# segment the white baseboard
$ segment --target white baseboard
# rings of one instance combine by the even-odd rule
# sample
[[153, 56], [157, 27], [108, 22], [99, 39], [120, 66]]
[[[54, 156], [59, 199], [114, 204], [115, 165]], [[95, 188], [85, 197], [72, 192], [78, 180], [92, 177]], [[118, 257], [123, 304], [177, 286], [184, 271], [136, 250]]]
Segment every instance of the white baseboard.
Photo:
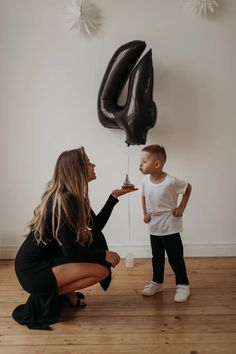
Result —
[[[184, 257], [217, 257], [219, 256], [224, 257], [229, 257], [236, 256], [236, 243], [232, 243], [228, 244], [184, 244]], [[121, 257], [126, 257], [127, 253], [131, 253], [137, 258], [147, 258], [151, 257], [151, 252], [150, 245], [143, 244], [143, 245], [114, 245], [109, 246], [110, 249], [115, 251], [119, 253]]]
[[19, 248], [18, 246], [0, 246], [0, 259], [14, 259]]
[[[236, 256], [236, 243], [229, 243], [225, 244], [184, 244], [184, 253], [185, 257], [229, 257]], [[150, 258], [151, 254], [150, 245], [144, 244], [124, 245], [110, 244], [109, 247], [110, 249], [119, 253], [123, 259], [128, 253], [132, 253], [135, 258]], [[14, 259], [19, 247], [17, 246], [0, 246], [0, 259]]]

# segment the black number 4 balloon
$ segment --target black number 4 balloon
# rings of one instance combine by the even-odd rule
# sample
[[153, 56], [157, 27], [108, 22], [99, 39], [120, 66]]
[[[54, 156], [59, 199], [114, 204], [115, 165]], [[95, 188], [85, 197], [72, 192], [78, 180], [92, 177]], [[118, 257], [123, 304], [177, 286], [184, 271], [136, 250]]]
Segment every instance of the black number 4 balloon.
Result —
[[[146, 143], [147, 133], [150, 128], [154, 127], [157, 117], [157, 112], [156, 105], [152, 98], [153, 94], [153, 74], [152, 51], [150, 50], [138, 61], [146, 46], [144, 41], [137, 40], [126, 43], [118, 48], [112, 57], [108, 65], [102, 81], [98, 95], [97, 109], [99, 119], [102, 125], [108, 128], [115, 129], [121, 129], [125, 130], [126, 136], [126, 141], [127, 145], [138, 145]], [[129, 81], [127, 99], [124, 106], [118, 105], [118, 99], [128, 79]]]

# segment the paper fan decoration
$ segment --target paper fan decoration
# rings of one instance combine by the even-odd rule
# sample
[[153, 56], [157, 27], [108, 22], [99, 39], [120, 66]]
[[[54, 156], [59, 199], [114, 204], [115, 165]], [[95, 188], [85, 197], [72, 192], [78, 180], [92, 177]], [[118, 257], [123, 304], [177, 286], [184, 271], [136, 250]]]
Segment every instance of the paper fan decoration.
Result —
[[187, 6], [196, 12], [202, 15], [204, 14], [206, 16], [208, 12], [214, 13], [215, 7], [219, 7], [219, 5], [217, 1], [215, 0], [185, 0]]
[[64, 21], [69, 29], [70, 30], [76, 30], [79, 34], [83, 34], [88, 36], [94, 34], [100, 29], [102, 22], [102, 13], [100, 9], [92, 2], [88, 0], [71, 0], [68, 4], [66, 9], [64, 13]]

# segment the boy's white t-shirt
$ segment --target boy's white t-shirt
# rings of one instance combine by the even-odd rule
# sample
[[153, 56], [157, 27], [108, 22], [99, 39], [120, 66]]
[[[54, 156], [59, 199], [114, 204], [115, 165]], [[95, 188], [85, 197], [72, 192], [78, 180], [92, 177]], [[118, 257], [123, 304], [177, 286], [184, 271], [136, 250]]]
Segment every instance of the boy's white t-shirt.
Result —
[[160, 183], [152, 183], [150, 179], [150, 175], [146, 175], [143, 180], [142, 187], [142, 194], [145, 198], [147, 212], [151, 214], [151, 220], [148, 224], [149, 232], [152, 235], [162, 236], [182, 232], [183, 230], [182, 217], [177, 217], [173, 216], [172, 212], [177, 206], [178, 198], [179, 194], [184, 194], [189, 183], [167, 174], [164, 180]]

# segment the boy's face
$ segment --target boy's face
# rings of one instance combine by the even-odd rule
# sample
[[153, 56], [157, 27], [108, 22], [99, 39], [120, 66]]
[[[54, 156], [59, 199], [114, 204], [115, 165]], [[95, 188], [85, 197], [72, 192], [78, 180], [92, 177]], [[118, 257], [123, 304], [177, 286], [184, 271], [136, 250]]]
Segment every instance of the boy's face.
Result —
[[140, 171], [144, 174], [154, 174], [160, 166], [160, 162], [155, 155], [146, 151], [142, 151], [141, 153], [140, 164]]

